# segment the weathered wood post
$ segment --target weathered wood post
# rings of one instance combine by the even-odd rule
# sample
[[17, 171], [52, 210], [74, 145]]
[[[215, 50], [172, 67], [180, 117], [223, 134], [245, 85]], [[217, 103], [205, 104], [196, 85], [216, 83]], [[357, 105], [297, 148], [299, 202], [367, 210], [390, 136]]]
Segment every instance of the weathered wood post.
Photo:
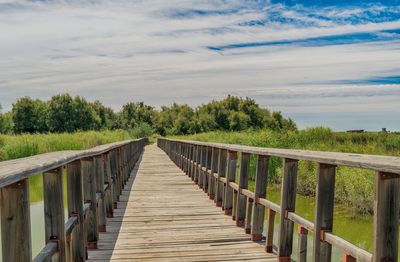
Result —
[[316, 237], [314, 237], [313, 254], [313, 262], [327, 262], [331, 261], [331, 251], [332, 247], [329, 243], [324, 240], [325, 232], [332, 232], [333, 224], [334, 193], [335, 184], [335, 180], [336, 166], [329, 165], [323, 164], [319, 164], [318, 168], [317, 185], [316, 199], [315, 212], [314, 230]]
[[76, 217], [78, 221], [73, 231], [71, 242], [71, 255], [74, 261], [85, 261], [86, 257], [84, 226], [83, 202], [82, 187], [81, 164], [80, 160], [78, 160], [67, 164], [67, 183], [68, 205], [68, 213], [69, 217]]
[[241, 193], [242, 188], [243, 189], [247, 189], [248, 187], [248, 180], [250, 164], [250, 154], [241, 152], [241, 156], [240, 163], [239, 184], [238, 183], [239, 188], [239, 192], [237, 195], [236, 221], [236, 225], [240, 227], [244, 227], [245, 220], [246, 214], [246, 200], [247, 200], [246, 196]]
[[278, 254], [280, 261], [289, 261], [292, 253], [293, 237], [293, 229], [294, 225], [293, 221], [288, 219], [288, 212], [294, 212], [295, 210], [297, 176], [298, 160], [289, 159], [285, 158], [283, 163], [284, 167], [282, 186], [281, 193], [281, 204], [280, 206], [281, 210], [280, 223], [279, 246], [279, 250]]
[[276, 212], [273, 210], [269, 208], [268, 211], [267, 225], [266, 234], [266, 252], [269, 253], [273, 253], [273, 240], [274, 232], [275, 218]]
[[1, 223], [2, 253], [2, 261], [13, 261], [20, 262], [32, 260], [31, 235], [30, 210], [29, 203], [29, 183], [27, 178], [2, 188], [0, 190]]
[[218, 171], [218, 149], [214, 147], [212, 147], [211, 150], [211, 159], [210, 168], [211, 174], [209, 178], [209, 186], [208, 190], [209, 196], [210, 199], [213, 200], [215, 199], [216, 185], [217, 184], [216, 179], [214, 176]]
[[256, 200], [254, 204], [252, 221], [251, 232], [251, 239], [254, 241], [258, 241], [262, 240], [262, 235], [264, 223], [265, 208], [263, 205], [259, 204], [257, 200], [260, 198], [266, 198], [266, 192], [268, 172], [268, 163], [269, 157], [262, 155], [257, 155], [257, 161], [255, 183], [255, 198]]
[[204, 173], [202, 169], [203, 166], [204, 168], [205, 156], [204, 154], [205, 150], [204, 146], [199, 146], [199, 167], [198, 180], [198, 184], [200, 188], [203, 188], [204, 177]]
[[209, 164], [208, 159], [209, 159], [208, 154], [208, 148], [209, 147], [205, 146], [203, 148], [203, 159], [202, 166], [206, 167], [205, 168], [205, 171], [203, 171], [203, 191], [206, 192], [207, 192], [208, 188], [208, 171], [209, 169], [208, 164]]
[[112, 170], [111, 166], [110, 155], [109, 153], [104, 153], [103, 156], [105, 168], [104, 178], [107, 184], [108, 189], [106, 193], [107, 194], [106, 209], [106, 216], [111, 219], [114, 215], [114, 211], [113, 207], [114, 197], [112, 176]]
[[224, 211], [226, 215], [232, 215], [232, 211], [233, 193], [233, 189], [229, 186], [229, 182], [235, 182], [236, 171], [237, 153], [236, 151], [229, 151], [228, 168], [228, 170], [226, 180], [226, 186], [224, 200]]
[[253, 206], [254, 202], [253, 199], [249, 198], [247, 198], [246, 215], [245, 219], [245, 223], [244, 227], [246, 235], [251, 233], [251, 224], [252, 218]]
[[226, 176], [227, 156], [227, 150], [223, 149], [219, 149], [218, 160], [218, 179], [216, 187], [216, 196], [215, 201], [217, 206], [221, 207], [223, 206], [224, 198], [224, 185], [222, 181], [219, 179]]
[[104, 161], [102, 155], [99, 155], [94, 158], [95, 169], [96, 183], [96, 194], [100, 194], [100, 198], [99, 198], [97, 203], [98, 211], [98, 231], [101, 232], [106, 232], [106, 216], [105, 205], [104, 178]]
[[302, 226], [298, 226], [298, 240], [297, 257], [297, 261], [300, 262], [306, 262], [307, 260], [307, 244], [308, 230]]
[[374, 262], [389, 261], [398, 261], [398, 225], [400, 197], [400, 175], [391, 173], [377, 172], [375, 175], [375, 186], [374, 209], [374, 245], [373, 260]]
[[87, 245], [88, 249], [97, 249], [97, 244], [99, 235], [98, 234], [98, 221], [96, 197], [96, 179], [94, 167], [94, 161], [93, 156], [89, 158], [83, 158], [81, 164], [82, 168], [83, 182], [84, 198], [84, 202], [90, 204], [90, 207], [86, 214], [85, 225], [87, 241]]
[[63, 190], [63, 186], [62, 167], [60, 167], [43, 173], [44, 206], [45, 226], [45, 237], [46, 243], [53, 242], [57, 243], [57, 253], [53, 257], [53, 261], [66, 261], [65, 242], [65, 224], [64, 213]]
[[199, 176], [200, 170], [199, 172], [199, 167], [201, 152], [200, 147], [199, 145], [195, 145], [195, 152], [196, 150], [195, 158], [196, 156], [195, 160], [195, 164], [194, 181], [197, 185], [199, 180]]

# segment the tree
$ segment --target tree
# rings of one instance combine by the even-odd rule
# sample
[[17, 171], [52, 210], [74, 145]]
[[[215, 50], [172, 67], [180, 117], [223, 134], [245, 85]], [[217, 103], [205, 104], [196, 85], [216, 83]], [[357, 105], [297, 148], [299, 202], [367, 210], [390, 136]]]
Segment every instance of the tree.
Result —
[[95, 129], [115, 129], [119, 127], [117, 121], [118, 116], [117, 115], [111, 108], [107, 107], [104, 106], [100, 101], [96, 100], [95, 102], [91, 103], [91, 105], [94, 110], [99, 118], [99, 126]]
[[34, 100], [28, 97], [25, 97], [20, 99], [13, 105], [12, 110], [12, 118], [14, 125], [13, 129], [15, 133], [27, 133], [44, 132], [48, 131], [48, 127], [46, 123], [47, 111], [47, 104], [39, 99]]
[[153, 125], [154, 118], [156, 114], [155, 110], [152, 106], [146, 105], [142, 102], [135, 103], [131, 102], [124, 105], [123, 106], [122, 110], [120, 115], [123, 128], [127, 129], [131, 129], [136, 127], [137, 126], [142, 123], [145, 123], [151, 126]]
[[53, 96], [49, 102], [48, 117], [48, 121], [47, 121], [50, 131], [55, 132], [73, 132], [79, 130], [92, 130], [97, 128], [100, 124], [100, 119], [90, 104], [83, 98], [78, 96], [73, 99], [69, 94], [59, 95]]

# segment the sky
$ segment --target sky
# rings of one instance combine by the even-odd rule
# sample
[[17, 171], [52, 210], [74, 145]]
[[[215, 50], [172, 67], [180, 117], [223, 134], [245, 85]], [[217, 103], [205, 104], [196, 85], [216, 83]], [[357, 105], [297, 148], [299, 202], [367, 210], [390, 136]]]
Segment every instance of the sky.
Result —
[[214, 99], [222, 99], [228, 94], [253, 98], [262, 106], [279, 111], [295, 120], [300, 128], [323, 125], [336, 130], [360, 129], [379, 130], [384, 127], [400, 131], [400, 0], [384, 1], [309, 0], [305, 1], [193, 0], [0, 0], [0, 103], [6, 112], [18, 98], [26, 96], [44, 99], [63, 92], [82, 96], [90, 100], [98, 100], [118, 111], [125, 102], [141, 101], [157, 107], [175, 102], [196, 106]]

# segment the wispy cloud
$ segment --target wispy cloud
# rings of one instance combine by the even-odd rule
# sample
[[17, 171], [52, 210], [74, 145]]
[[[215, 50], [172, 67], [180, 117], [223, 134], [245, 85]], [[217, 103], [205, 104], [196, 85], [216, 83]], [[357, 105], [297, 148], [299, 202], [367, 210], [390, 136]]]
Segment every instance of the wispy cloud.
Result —
[[[114, 0], [54, 0], [50, 1], [0, 0], [0, 103], [7, 109], [16, 98], [27, 95], [44, 98], [62, 92], [83, 95], [90, 99], [99, 99], [117, 109], [125, 102], [132, 100], [142, 100], [155, 105], [166, 104], [176, 101], [197, 105], [210, 99], [224, 97], [227, 93], [255, 97], [259, 103], [290, 114], [301, 112], [305, 114], [345, 112], [367, 113], [372, 112], [391, 112], [393, 118], [398, 117], [400, 54], [400, 8], [397, 1], [308, 1], [186, 0], [151, 0], [145, 1]], [[333, 127], [338, 127], [337, 122], [332, 122]]]

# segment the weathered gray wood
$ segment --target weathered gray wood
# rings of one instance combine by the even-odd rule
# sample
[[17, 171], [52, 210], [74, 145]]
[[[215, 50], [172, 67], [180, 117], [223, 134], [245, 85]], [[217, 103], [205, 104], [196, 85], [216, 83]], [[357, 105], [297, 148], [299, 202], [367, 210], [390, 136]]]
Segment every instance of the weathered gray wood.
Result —
[[[242, 153], [241, 156], [240, 163], [239, 184], [238, 182], [239, 190], [240, 192], [241, 190], [242, 189], [247, 189], [248, 187], [249, 170], [250, 166], [250, 155], [246, 153]], [[236, 220], [236, 225], [240, 227], [244, 227], [244, 225], [246, 214], [246, 204], [247, 200], [246, 196], [240, 193], [237, 196]]]
[[284, 166], [282, 186], [281, 193], [281, 203], [279, 239], [279, 243], [278, 254], [281, 259], [290, 259], [292, 253], [293, 239], [293, 230], [294, 222], [288, 219], [288, 212], [295, 212], [296, 193], [297, 179], [297, 175], [298, 161], [291, 159], [284, 159], [283, 167]]
[[74, 216], [78, 218], [78, 224], [75, 226], [71, 240], [71, 256], [75, 259], [72, 261], [85, 261], [86, 254], [85, 253], [85, 243], [86, 245], [84, 230], [83, 198], [82, 189], [81, 162], [79, 161], [75, 161], [67, 164], [67, 184], [68, 214], [70, 218]]
[[333, 165], [341, 165], [375, 170], [383, 172], [394, 173], [400, 174], [400, 157], [361, 154], [317, 151], [305, 150], [283, 149], [273, 148], [255, 147], [231, 144], [213, 143], [185, 140], [178, 140], [166, 139], [170, 141], [181, 141], [198, 145], [211, 146], [227, 150], [242, 152], [258, 155], [268, 155], [291, 159], [304, 160]]
[[209, 185], [208, 190], [209, 198], [214, 201], [216, 189], [216, 180], [214, 176], [218, 171], [218, 149], [214, 148], [210, 148], [211, 152], [210, 166]]
[[107, 153], [102, 155], [105, 163], [105, 166], [104, 179], [108, 185], [108, 189], [106, 192], [106, 200], [105, 204], [106, 208], [106, 217], [110, 218], [113, 217], [114, 211], [113, 205], [114, 199], [114, 195], [113, 188], [112, 183], [113, 185], [112, 176], [112, 171], [110, 157], [110, 155], [111, 154]]
[[0, 187], [12, 184], [36, 174], [41, 173], [57, 168], [66, 164], [82, 158], [93, 156], [107, 152], [115, 148], [117, 148], [123, 145], [147, 140], [145, 139], [139, 139], [137, 140], [130, 140], [107, 144], [95, 147], [91, 149], [78, 151], [64, 151], [52, 152], [19, 159], [4, 161], [0, 161]]
[[297, 262], [306, 262], [307, 260], [307, 240], [308, 230], [305, 228], [301, 226], [299, 226], [298, 229], [298, 239], [297, 258]]
[[[257, 158], [256, 174], [255, 181], [255, 199], [262, 198], [266, 198], [266, 192], [268, 172], [268, 160], [269, 160], [268, 156], [258, 155]], [[259, 241], [262, 239], [262, 235], [264, 223], [265, 207], [257, 202], [256, 200], [254, 204], [253, 213], [251, 231], [251, 237], [253, 241]]]
[[15, 262], [31, 261], [32, 256], [31, 243], [31, 227], [30, 218], [29, 195], [29, 186], [28, 179], [24, 179], [14, 184], [9, 185], [0, 189], [1, 224], [2, 252], [2, 261], [17, 261]]
[[236, 172], [237, 152], [233, 151], [228, 151], [228, 168], [227, 177], [226, 175], [227, 181], [225, 190], [224, 203], [224, 210], [226, 215], [232, 215], [233, 194], [233, 189], [229, 186], [229, 182], [235, 182]]
[[[222, 149], [219, 149], [218, 168], [218, 178], [225, 177], [226, 176], [227, 156], [227, 151]], [[217, 206], [223, 206], [224, 196], [224, 184], [218, 179], [218, 181], [216, 187], [216, 196], [215, 201]]]
[[82, 159], [81, 166], [82, 166], [83, 186], [83, 192], [84, 202], [91, 204], [89, 209], [86, 214], [85, 225], [87, 245], [89, 249], [97, 249], [98, 233], [98, 220], [96, 200], [96, 179], [94, 167], [94, 158], [86, 158]]
[[43, 173], [44, 208], [45, 228], [45, 239], [46, 243], [52, 242], [56, 242], [58, 245], [58, 251], [53, 257], [53, 261], [66, 261], [65, 242], [65, 224], [64, 213], [63, 190], [63, 185], [62, 168], [59, 168]]
[[[50, 242], [46, 244], [46, 245], [39, 253], [34, 259], [33, 262], [44, 262], [44, 261], [48, 262], [53, 261], [50, 259], [54, 256], [53, 255], [57, 253], [58, 245], [56, 242]], [[26, 261], [30, 261], [32, 260], [28, 260]]]
[[251, 226], [252, 216], [253, 212], [254, 200], [250, 198], [247, 198], [246, 215], [245, 219], [245, 223], [244, 227], [246, 235], [251, 233]]
[[266, 234], [266, 248], [265, 248], [267, 253], [273, 253], [273, 240], [274, 232], [275, 218], [276, 212], [273, 210], [269, 208], [268, 211], [267, 225]]
[[333, 218], [334, 196], [335, 179], [336, 167], [331, 165], [319, 164], [318, 169], [317, 181], [317, 185], [314, 226], [314, 232], [318, 237], [314, 237], [313, 254], [313, 262], [327, 262], [331, 261], [331, 244], [325, 241], [324, 236], [325, 232], [331, 232], [333, 228]]
[[379, 172], [375, 175], [375, 186], [374, 209], [374, 244], [373, 261], [377, 262], [384, 261], [398, 261], [398, 228], [400, 189], [400, 174], [395, 174]]
[[94, 159], [95, 168], [96, 184], [96, 193], [100, 193], [101, 196], [97, 204], [98, 210], [98, 228], [99, 232], [106, 232], [106, 211], [105, 202], [104, 181], [104, 160], [102, 155], [98, 156], [97, 155]]

